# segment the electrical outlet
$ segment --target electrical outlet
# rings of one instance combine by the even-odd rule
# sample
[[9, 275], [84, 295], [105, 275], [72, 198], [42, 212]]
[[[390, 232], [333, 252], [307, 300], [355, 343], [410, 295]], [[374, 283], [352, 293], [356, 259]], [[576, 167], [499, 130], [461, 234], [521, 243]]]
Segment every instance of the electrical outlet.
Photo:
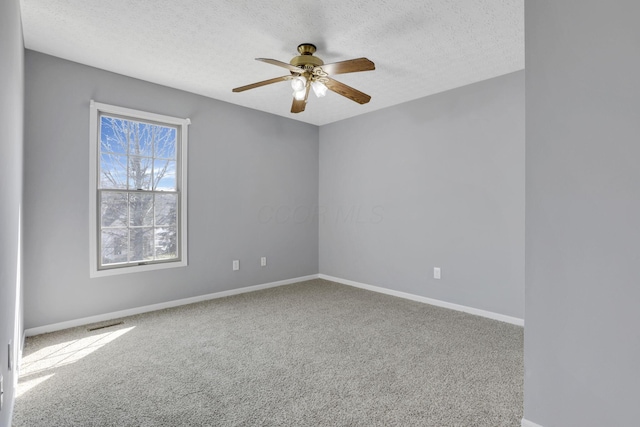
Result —
[[267, 258], [265, 257], [261, 257], [260, 263], [262, 264], [259, 264], [263, 267], [265, 267], [267, 264]]
[[232, 265], [233, 271], [236, 271], [240, 269], [239, 262], [239, 260], [233, 260], [233, 264]]
[[434, 267], [434, 270], [433, 275], [434, 279], [441, 279], [441, 269], [438, 267]]

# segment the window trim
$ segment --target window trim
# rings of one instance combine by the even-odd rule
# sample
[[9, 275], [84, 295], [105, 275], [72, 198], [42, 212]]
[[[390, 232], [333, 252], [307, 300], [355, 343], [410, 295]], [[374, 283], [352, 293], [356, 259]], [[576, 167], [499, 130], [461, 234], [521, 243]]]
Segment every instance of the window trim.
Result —
[[[90, 100], [90, 165], [89, 194], [90, 278], [171, 268], [184, 267], [188, 266], [187, 247], [187, 165], [188, 126], [192, 123], [189, 118], [184, 119], [122, 107], [97, 102]], [[98, 258], [100, 254], [98, 247], [100, 240], [98, 236], [99, 230], [98, 205], [99, 193], [98, 189], [99, 157], [98, 141], [99, 124], [98, 119], [101, 113], [122, 116], [129, 118], [162, 123], [177, 126], [180, 139], [180, 146], [177, 154], [178, 158], [180, 183], [180, 202], [177, 227], [180, 231], [179, 241], [180, 259], [175, 261], [153, 262], [137, 265], [133, 264], [99, 269]]]

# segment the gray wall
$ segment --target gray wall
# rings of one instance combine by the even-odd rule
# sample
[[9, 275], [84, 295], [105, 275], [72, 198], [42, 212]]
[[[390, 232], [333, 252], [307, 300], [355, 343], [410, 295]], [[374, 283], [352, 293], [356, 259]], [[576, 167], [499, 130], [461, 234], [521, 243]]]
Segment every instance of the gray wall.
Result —
[[[0, 372], [4, 378], [4, 404], [0, 414], [0, 427], [9, 427], [15, 393], [14, 384], [16, 377], [16, 349], [20, 344], [22, 315], [21, 298], [21, 226], [23, 155], [24, 54], [19, 4], [18, 0], [0, 1], [0, 127], [2, 134], [0, 141]], [[8, 371], [7, 356], [7, 345], [10, 340], [14, 345], [14, 369]]]
[[[161, 302], [318, 273], [318, 225], [311, 215], [292, 220], [279, 220], [272, 213], [281, 207], [300, 206], [311, 213], [318, 201], [318, 132], [317, 127], [81, 65], [27, 50], [25, 60], [26, 73], [25, 194], [25, 328], [33, 327]], [[189, 267], [89, 279], [89, 104], [91, 100], [191, 119], [189, 131], [189, 216]], [[232, 259], [241, 259], [241, 270], [232, 272]], [[259, 264], [260, 255], [268, 257], [268, 266], [262, 269]]]
[[564, 0], [526, 1], [526, 118], [527, 122], [526, 165], [526, 320], [525, 343], [525, 418], [546, 427], [637, 426], [640, 374], [640, 206], [640, 34], [638, 23], [640, 4], [636, 1]]
[[[320, 273], [516, 317], [524, 318], [524, 72], [521, 71], [321, 127], [320, 132]], [[442, 280], [433, 280], [433, 266], [442, 268]]]

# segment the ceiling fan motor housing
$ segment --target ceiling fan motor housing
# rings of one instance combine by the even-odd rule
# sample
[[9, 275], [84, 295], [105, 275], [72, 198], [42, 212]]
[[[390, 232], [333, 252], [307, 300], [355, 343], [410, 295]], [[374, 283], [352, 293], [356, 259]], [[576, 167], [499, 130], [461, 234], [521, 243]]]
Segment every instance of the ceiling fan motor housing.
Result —
[[310, 70], [316, 67], [324, 65], [324, 62], [319, 58], [312, 55], [316, 50], [316, 46], [312, 44], [308, 43], [304, 43], [299, 45], [297, 50], [301, 54], [291, 59], [290, 64], [297, 67], [301, 67], [307, 70]]

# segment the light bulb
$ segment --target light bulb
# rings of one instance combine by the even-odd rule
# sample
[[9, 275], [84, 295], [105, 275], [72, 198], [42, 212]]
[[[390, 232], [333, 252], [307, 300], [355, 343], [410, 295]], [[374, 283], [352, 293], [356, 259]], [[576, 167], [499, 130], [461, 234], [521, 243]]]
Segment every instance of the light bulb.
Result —
[[305, 89], [306, 83], [305, 79], [303, 77], [299, 76], [294, 78], [291, 81], [291, 86], [294, 91], [297, 92]]
[[304, 100], [305, 96], [305, 91], [303, 86], [303, 89], [298, 91], [294, 91], [293, 95], [295, 99], [299, 101]]
[[327, 88], [323, 83], [316, 81], [312, 83], [312, 88], [315, 94], [318, 98], [324, 97], [325, 96], [327, 91]]

